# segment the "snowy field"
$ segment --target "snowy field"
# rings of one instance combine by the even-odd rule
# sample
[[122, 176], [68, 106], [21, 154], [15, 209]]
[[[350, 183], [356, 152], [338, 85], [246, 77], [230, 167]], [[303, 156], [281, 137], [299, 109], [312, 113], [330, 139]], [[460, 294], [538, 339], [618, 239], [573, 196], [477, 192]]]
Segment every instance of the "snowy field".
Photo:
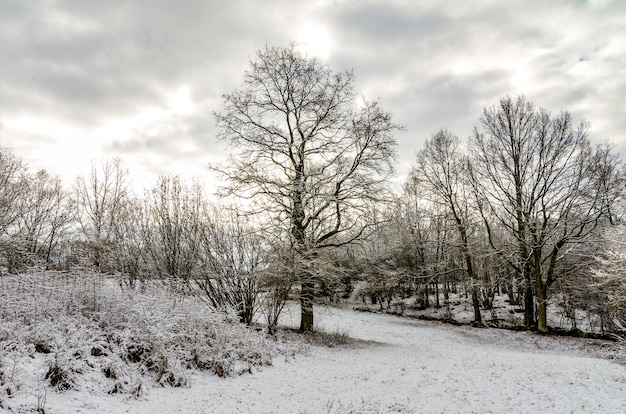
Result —
[[[332, 308], [317, 308], [317, 325], [328, 332], [342, 332], [361, 340], [332, 348], [310, 344], [305, 352], [275, 358], [272, 364], [242, 375], [223, 379], [204, 371], [194, 371], [189, 374], [189, 387], [176, 388], [151, 384], [138, 399], [128, 395], [110, 395], [101, 391], [90, 390], [89, 384], [83, 384], [81, 389], [63, 392], [47, 391], [45, 412], [49, 414], [68, 413], [626, 413], [626, 366], [593, 356], [601, 353], [606, 343], [578, 338], [544, 337], [532, 333], [453, 326], [392, 316]], [[286, 313], [285, 320], [296, 326], [298, 322], [296, 314]]]

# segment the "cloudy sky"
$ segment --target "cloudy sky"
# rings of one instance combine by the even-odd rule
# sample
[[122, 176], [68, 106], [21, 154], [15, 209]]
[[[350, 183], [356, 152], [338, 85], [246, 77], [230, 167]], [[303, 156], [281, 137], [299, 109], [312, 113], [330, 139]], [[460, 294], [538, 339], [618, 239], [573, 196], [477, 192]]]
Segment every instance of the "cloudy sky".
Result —
[[494, 104], [505, 95], [525, 94], [529, 100], [552, 111], [569, 110], [576, 119], [590, 121], [592, 142], [611, 141], [626, 159], [626, 0], [476, 0], [468, 1], [354, 0], [284, 1], [158, 0], [98, 1], [86, 0], [0, 0], [0, 146], [9, 147], [33, 169], [43, 168], [71, 183], [76, 175], [86, 171], [91, 160], [117, 156], [123, 158], [137, 187], [149, 186], [160, 173], [207, 176], [207, 164], [225, 159], [226, 147], [216, 142], [213, 112], [222, 110], [222, 95], [239, 87], [250, 58], [266, 45], [286, 46], [293, 41], [337, 70], [355, 69], [357, 92], [381, 103], [407, 131], [398, 134], [400, 175], [405, 174], [424, 140], [443, 127], [463, 138], [470, 135], [484, 107]]

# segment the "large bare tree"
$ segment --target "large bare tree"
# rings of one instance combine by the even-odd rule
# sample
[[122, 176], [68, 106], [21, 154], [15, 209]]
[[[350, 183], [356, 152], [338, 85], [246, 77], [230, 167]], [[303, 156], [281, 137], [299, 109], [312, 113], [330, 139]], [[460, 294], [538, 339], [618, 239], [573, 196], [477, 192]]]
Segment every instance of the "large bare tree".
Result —
[[313, 328], [313, 299], [316, 283], [315, 258], [319, 249], [348, 244], [363, 237], [371, 227], [371, 205], [390, 199], [389, 179], [392, 173], [396, 144], [392, 134], [398, 127], [378, 104], [355, 98], [353, 73], [349, 71], [335, 72], [316, 59], [302, 54], [293, 45], [286, 48], [268, 47], [258, 52], [245, 73], [243, 87], [224, 96], [225, 111], [215, 114], [219, 137], [234, 147], [228, 164], [216, 168], [226, 180], [225, 193], [251, 199], [250, 209], [263, 215], [264, 222], [276, 232], [280, 232], [297, 254], [297, 278], [301, 288], [301, 331], [307, 331]]
[[[547, 332], [546, 309], [549, 289], [564, 273], [558, 271], [558, 264], [581, 244], [588, 243], [603, 218], [607, 217], [617, 193], [616, 158], [607, 147], [593, 147], [588, 140], [588, 125], [584, 122], [575, 126], [568, 111], [552, 116], [546, 109], [537, 108], [522, 96], [515, 98], [507, 97], [502, 99], [499, 104], [485, 109], [471, 141], [473, 171], [478, 199], [492, 248], [512, 266], [525, 282], [525, 325], [537, 324], [538, 331]], [[496, 231], [503, 232], [504, 237], [495, 238]], [[536, 321], [534, 311], [534, 298], [537, 306]]]

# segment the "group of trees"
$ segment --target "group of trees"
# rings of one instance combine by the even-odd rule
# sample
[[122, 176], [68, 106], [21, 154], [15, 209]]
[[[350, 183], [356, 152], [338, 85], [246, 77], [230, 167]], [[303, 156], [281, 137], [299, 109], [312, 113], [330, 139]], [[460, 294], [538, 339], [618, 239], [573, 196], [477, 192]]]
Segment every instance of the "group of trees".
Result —
[[212, 204], [200, 183], [184, 181], [177, 176], [161, 176], [153, 186], [140, 195], [135, 195], [124, 184], [128, 174], [118, 159], [94, 167], [87, 179], [79, 178], [77, 182], [76, 199], [80, 228], [80, 245], [89, 264], [104, 272], [118, 274], [123, 282], [131, 288], [140, 288], [145, 280], [163, 280], [181, 292], [201, 294], [210, 308], [221, 311], [234, 310], [244, 323], [250, 323], [255, 313], [261, 281], [260, 274], [268, 270], [265, 246], [260, 239], [257, 231], [246, 217], [225, 205]]
[[48, 262], [54, 260], [52, 256], [58, 249], [60, 243], [64, 240], [73, 216], [70, 211], [68, 194], [63, 188], [59, 179], [51, 176], [44, 171], [30, 172], [25, 164], [7, 149], [0, 147], [0, 252], [4, 258], [8, 270], [12, 272], [16, 271], [38, 257]]
[[[232, 146], [229, 163], [211, 168], [223, 178], [222, 195], [237, 208], [211, 202], [199, 182], [185, 182], [176, 176], [163, 176], [142, 195], [132, 194], [127, 183], [128, 173], [119, 159], [95, 163], [87, 174], [78, 178], [70, 191], [43, 171], [33, 175], [7, 150], [0, 151], [0, 229], [4, 256], [10, 271], [18, 268], [23, 258], [37, 257], [48, 265], [56, 260], [81, 260], [101, 271], [122, 275], [123, 282], [135, 287], [145, 279], [161, 279], [184, 291], [202, 295], [213, 310], [235, 310], [243, 322], [251, 322], [259, 308], [264, 312], [271, 332], [289, 295], [299, 295], [302, 332], [314, 328], [313, 305], [316, 296], [350, 294], [355, 279], [366, 282], [364, 294], [374, 301], [387, 304], [399, 297], [417, 296], [420, 306], [447, 304], [451, 292], [464, 291], [471, 299], [476, 323], [483, 323], [482, 311], [491, 307], [495, 293], [504, 293], [524, 310], [524, 325], [547, 332], [547, 304], [558, 299], [578, 308], [602, 312], [623, 323], [624, 306], [623, 255], [609, 237], [621, 221], [625, 172], [610, 147], [590, 145], [586, 123], [575, 125], [567, 111], [554, 115], [521, 97], [505, 97], [496, 105], [485, 109], [470, 137], [464, 141], [444, 129], [434, 134], [417, 153], [414, 165], [399, 194], [390, 185], [396, 154], [395, 132], [402, 129], [379, 104], [356, 96], [352, 71], [337, 72], [291, 48], [266, 47], [251, 62], [240, 89], [224, 96], [224, 111], [214, 113], [219, 137]], [[594, 305], [580, 299], [593, 290]]]
[[[522, 300], [525, 312], [524, 325], [544, 332], [548, 331], [547, 308], [553, 288], [586, 272], [588, 286], [593, 258], [604, 248], [600, 237], [617, 219], [616, 202], [623, 193], [623, 171], [618, 160], [607, 145], [591, 146], [587, 136], [587, 124], [573, 125], [570, 114], [565, 111], [555, 116], [520, 97], [504, 97], [498, 105], [485, 109], [478, 125], [466, 143], [444, 130], [433, 135], [419, 152], [405, 189], [412, 199], [418, 198], [420, 203], [414, 213], [441, 221], [440, 226], [449, 228], [443, 238], [436, 237], [438, 244], [454, 256], [458, 263], [448, 263], [444, 272], [459, 267], [470, 287], [476, 322], [481, 322], [479, 297], [490, 299], [496, 290], [506, 290], [514, 301]], [[433, 261], [441, 268], [444, 263], [435, 257]]]
[[94, 161], [87, 173], [78, 177], [70, 188], [64, 187], [58, 178], [52, 177], [44, 171], [33, 173], [7, 149], [0, 149], [0, 221], [0, 259], [9, 272], [18, 272], [33, 265], [65, 270], [72, 266], [87, 266], [104, 273], [120, 275], [120, 281], [130, 288], [140, 288], [144, 280], [162, 280], [185, 292], [203, 292], [208, 305], [215, 310], [234, 310], [244, 322], [251, 322], [257, 303], [261, 281], [258, 274], [268, 271], [267, 248], [247, 217], [224, 205], [211, 204], [201, 185], [196, 182], [186, 183], [177, 176], [163, 176], [141, 194], [134, 194], [129, 184], [129, 173], [120, 159]]

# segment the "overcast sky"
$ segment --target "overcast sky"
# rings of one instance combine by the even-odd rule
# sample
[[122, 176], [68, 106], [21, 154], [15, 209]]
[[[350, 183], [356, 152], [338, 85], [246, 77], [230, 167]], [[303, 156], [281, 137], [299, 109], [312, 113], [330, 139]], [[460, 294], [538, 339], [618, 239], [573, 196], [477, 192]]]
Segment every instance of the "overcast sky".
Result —
[[334, 70], [354, 69], [358, 93], [371, 100], [377, 99], [407, 131], [397, 134], [399, 145], [399, 174], [405, 175], [423, 141], [443, 127], [463, 138], [470, 135], [484, 107], [495, 104], [506, 95], [525, 94], [530, 101], [553, 112], [569, 110], [576, 120], [590, 121], [592, 142], [612, 141], [624, 159], [626, 155], [626, 0], [548, 0], [396, 1], [330, 0], [310, 1], [176, 0], [98, 1], [84, 0], [0, 0], [0, 146], [9, 147], [33, 169], [45, 169], [71, 184], [76, 175], [87, 170], [91, 160], [117, 156], [122, 157], [137, 187], [153, 184], [158, 174], [171, 173], [209, 178], [206, 165], [225, 159], [226, 147], [216, 142], [213, 112], [222, 110], [222, 96], [241, 85], [243, 72], [258, 49], [296, 42], [308, 53], [326, 61]]

